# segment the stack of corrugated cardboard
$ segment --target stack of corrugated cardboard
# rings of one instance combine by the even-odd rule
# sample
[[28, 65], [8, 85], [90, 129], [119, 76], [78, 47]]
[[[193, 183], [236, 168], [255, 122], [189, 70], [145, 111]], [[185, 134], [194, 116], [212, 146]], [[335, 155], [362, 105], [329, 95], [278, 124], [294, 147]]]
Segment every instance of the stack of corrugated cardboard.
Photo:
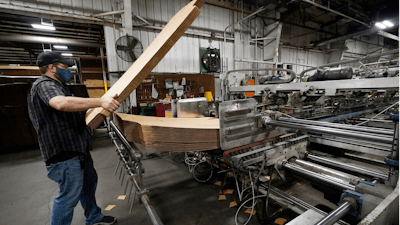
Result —
[[127, 139], [131, 142], [140, 143], [147, 147], [153, 148], [162, 151], [184, 152], [189, 151], [205, 151], [219, 148], [219, 119], [207, 117], [203, 118], [177, 118], [155, 117], [132, 115], [120, 113], [116, 114], [119, 127]]

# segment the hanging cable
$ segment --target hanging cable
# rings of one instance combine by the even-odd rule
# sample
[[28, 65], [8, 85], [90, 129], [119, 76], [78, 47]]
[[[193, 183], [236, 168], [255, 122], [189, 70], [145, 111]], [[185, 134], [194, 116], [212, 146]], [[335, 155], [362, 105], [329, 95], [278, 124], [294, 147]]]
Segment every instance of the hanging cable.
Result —
[[[263, 218], [260, 218], [260, 213], [256, 216], [259, 223], [262, 224], [269, 224], [270, 221], [269, 220], [267, 209], [266, 207], [265, 212], [266, 213], [262, 215], [264, 215]], [[266, 163], [267, 159], [266, 154], [264, 154], [264, 159], [259, 173], [256, 179], [256, 183], [259, 182], [259, 177], [261, 174], [262, 170], [264, 167]], [[256, 209], [259, 213], [260, 211], [258, 205], [258, 200], [256, 203]], [[259, 193], [259, 185], [257, 185], [257, 196]], [[270, 175], [270, 179], [271, 181], [271, 177]], [[272, 172], [272, 169], [271, 170]], [[272, 173], [271, 174], [272, 176]]]
[[[255, 201], [254, 200], [259, 198], [266, 197], [266, 195], [258, 195], [260, 196], [255, 196], [252, 198], [247, 200], [241, 204], [241, 206], [239, 207], [235, 216], [235, 224], [238, 225], [237, 220], [238, 213], [240, 210], [244, 205], [245, 204], [251, 200]], [[252, 212], [250, 215], [250, 219], [252, 214]]]
[[373, 117], [365, 121], [355, 125], [356, 126], [358, 126], [366, 123], [380, 115], [388, 110], [400, 102], [397, 102], [395, 103], [379, 113]]
[[253, 201], [251, 209], [250, 215], [248, 219], [244, 224], [245, 225], [247, 225], [251, 218], [253, 214], [255, 202], [256, 197], [255, 196], [254, 184], [252, 179], [251, 177], [251, 173], [249, 170], [249, 177], [251, 185], [253, 197], [252, 198], [247, 200], [241, 204], [241, 205], [238, 209], [235, 216], [235, 224], [238, 225], [237, 218], [238, 214], [240, 210], [245, 204], [246, 203], [250, 200], [254, 200]]

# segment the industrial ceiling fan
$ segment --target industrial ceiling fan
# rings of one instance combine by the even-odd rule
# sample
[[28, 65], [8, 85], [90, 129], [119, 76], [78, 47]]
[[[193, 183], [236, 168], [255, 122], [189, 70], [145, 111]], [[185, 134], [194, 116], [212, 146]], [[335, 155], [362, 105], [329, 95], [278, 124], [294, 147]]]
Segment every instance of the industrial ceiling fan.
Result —
[[118, 39], [115, 45], [116, 51], [118, 56], [125, 61], [130, 62], [135, 62], [139, 56], [143, 53], [143, 47], [140, 41], [136, 38], [132, 36], [128, 35], [124, 35]]
[[220, 59], [219, 50], [210, 47], [206, 49], [206, 50], [203, 55], [202, 53], [201, 59], [201, 62], [203, 66], [207, 71], [208, 72], [218, 72], [216, 71], [220, 70]]

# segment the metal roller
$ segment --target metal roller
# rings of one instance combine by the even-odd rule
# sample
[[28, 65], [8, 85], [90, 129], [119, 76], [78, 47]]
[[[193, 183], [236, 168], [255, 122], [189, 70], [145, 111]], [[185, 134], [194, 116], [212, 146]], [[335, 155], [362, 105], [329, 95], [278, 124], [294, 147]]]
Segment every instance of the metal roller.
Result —
[[302, 167], [303, 168], [311, 171], [316, 173], [323, 174], [339, 179], [344, 182], [349, 184], [356, 185], [362, 178], [355, 176], [339, 171], [332, 169], [313, 163], [299, 159], [292, 159], [294, 160], [290, 160], [290, 162]]
[[297, 119], [282, 117], [278, 119], [280, 120], [279, 121], [291, 122], [293, 123], [306, 124], [319, 126], [335, 128], [347, 130], [363, 132], [370, 133], [374, 133], [384, 135], [393, 135], [393, 130], [385, 129], [380, 129], [368, 127], [369, 128], [356, 126], [353, 125], [341, 124], [326, 122], [316, 121], [301, 119]]
[[347, 214], [352, 208], [353, 207], [351, 203], [347, 201], [345, 201], [337, 208], [330, 213], [325, 217], [315, 224], [316, 225], [331, 225], [333, 224]]
[[350, 138], [359, 139], [372, 141], [386, 143], [391, 144], [393, 141], [393, 137], [380, 135], [376, 134], [369, 134], [365, 133], [333, 128], [304, 124], [292, 123], [281, 121], [275, 121], [266, 119], [265, 120], [263, 116], [264, 125], [267, 126], [277, 126], [296, 129], [311, 132], [321, 133]]
[[388, 179], [388, 175], [377, 171], [361, 167], [346, 163], [341, 162], [324, 157], [322, 157], [310, 154], [306, 154], [306, 158], [316, 162], [318, 162], [322, 163], [326, 165], [330, 165], [339, 168], [349, 171], [355, 172], [359, 174], [367, 175], [372, 177], [379, 178], [386, 180]]
[[346, 190], [350, 190], [355, 191], [355, 186], [337, 181], [337, 180], [330, 179], [327, 177], [317, 173], [308, 170], [294, 164], [290, 163], [286, 162], [288, 163], [284, 163], [283, 168], [288, 171], [301, 176], [304, 177], [308, 178], [318, 183], [326, 184], [333, 187], [334, 188], [342, 191]]

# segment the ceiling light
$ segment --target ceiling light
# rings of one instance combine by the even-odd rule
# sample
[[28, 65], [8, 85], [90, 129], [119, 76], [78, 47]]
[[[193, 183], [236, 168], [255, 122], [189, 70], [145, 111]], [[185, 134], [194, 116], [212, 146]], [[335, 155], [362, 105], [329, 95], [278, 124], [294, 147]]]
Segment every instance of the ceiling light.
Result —
[[31, 39], [43, 42], [44, 43], [50, 43], [54, 42], [54, 38], [46, 37], [31, 37], [33, 38], [29, 38]]
[[42, 20], [41, 24], [47, 26], [53, 26], [53, 23], [43, 22]]
[[59, 49], [68, 49], [68, 47], [67, 46], [59, 45], [53, 45], [54, 48]]
[[383, 23], [379, 22], [378, 22], [374, 24], [376, 25], [374, 26], [376, 26], [381, 29], [383, 29], [387, 28]]
[[45, 25], [39, 24], [31, 24], [33, 28], [47, 30], [54, 30], [52, 31], [56, 30], [54, 26]]
[[392, 27], [395, 25], [393, 23], [387, 20], [383, 21], [382, 23], [388, 27]]
[[71, 53], [62, 53], [63, 56], [73, 56], [73, 54]]
[[53, 50], [49, 49], [43, 49], [44, 52], [51, 52]]

